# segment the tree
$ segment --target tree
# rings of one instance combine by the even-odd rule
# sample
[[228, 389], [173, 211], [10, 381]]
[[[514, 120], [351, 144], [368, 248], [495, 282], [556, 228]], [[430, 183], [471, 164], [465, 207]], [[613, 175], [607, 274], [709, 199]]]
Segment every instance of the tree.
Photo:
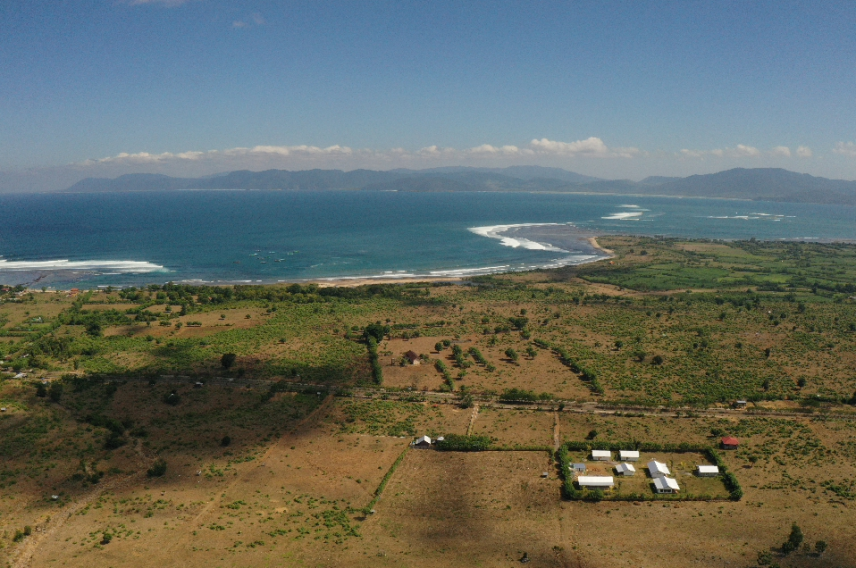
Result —
[[519, 357], [517, 353], [513, 348], [510, 348], [506, 349], [505, 354], [511, 361], [516, 362], [517, 362]]
[[100, 323], [96, 322], [92, 322], [86, 325], [86, 333], [92, 337], [100, 337], [102, 334], [102, 329]]
[[377, 323], [370, 324], [365, 328], [363, 336], [366, 341], [371, 337], [378, 343], [382, 342], [384, 338], [390, 331], [390, 327], [377, 322]]
[[525, 317], [513, 317], [508, 319], [510, 322], [516, 329], [521, 330], [527, 326], [529, 319]]
[[791, 531], [787, 541], [782, 545], [782, 549], [785, 554], [798, 550], [803, 541], [804, 537], [800, 527], [795, 523], [793, 523]]
[[643, 362], [647, 354], [644, 350], [639, 349], [634, 351], [633, 355], [639, 362]]
[[818, 555], [822, 555], [827, 549], [827, 544], [824, 540], [820, 540], [815, 543], [815, 550]]
[[591, 440], [595, 439], [598, 435], [598, 431], [596, 430], [591, 430], [588, 434], [586, 438], [586, 439]]
[[47, 389], [43, 383], [39, 383], [37, 386], [37, 390], [36, 395], [39, 397], [43, 398], [47, 397]]
[[49, 392], [50, 399], [54, 402], [58, 403], [61, 399], [63, 392], [63, 387], [62, 383], [58, 382], [52, 382], [50, 387]]
[[664, 361], [662, 356], [660, 355], [655, 355], [652, 359], [652, 364], [657, 365], [661, 365]]
[[233, 366], [236, 361], [236, 354], [232, 353], [223, 354], [220, 360], [221, 364], [224, 368], [224, 369], [229, 370]]
[[167, 469], [167, 465], [166, 461], [162, 459], [157, 459], [154, 463], [147, 471], [147, 475], [150, 477], [161, 477], [166, 474]]
[[226, 435], [221, 440], [221, 445], [222, 447], [226, 447], [230, 445], [231, 444], [231, 440], [230, 436]]
[[442, 342], [437, 342], [434, 347], [435, 351], [440, 352], [443, 350], [444, 346]]
[[533, 359], [537, 356], [538, 352], [539, 351], [534, 348], [535, 347], [529, 346], [526, 350], [527, 355], [532, 359]]

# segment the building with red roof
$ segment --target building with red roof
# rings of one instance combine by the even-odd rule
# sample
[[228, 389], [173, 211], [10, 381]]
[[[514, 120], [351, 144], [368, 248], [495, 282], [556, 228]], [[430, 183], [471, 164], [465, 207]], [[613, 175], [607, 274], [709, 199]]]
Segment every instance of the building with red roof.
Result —
[[738, 448], [739, 442], [737, 438], [729, 436], [721, 438], [721, 445], [723, 449], [730, 450], [734, 450]]

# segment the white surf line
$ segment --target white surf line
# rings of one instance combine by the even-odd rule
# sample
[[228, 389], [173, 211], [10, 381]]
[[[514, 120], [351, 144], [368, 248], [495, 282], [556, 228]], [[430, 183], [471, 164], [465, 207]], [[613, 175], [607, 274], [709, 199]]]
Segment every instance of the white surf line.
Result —
[[0, 258], [0, 271], [41, 271], [74, 270], [104, 270], [117, 271], [121, 273], [145, 273], [166, 271], [166, 267], [143, 261], [125, 261], [121, 260], [89, 261], [54, 260], [44, 261], [12, 261]]

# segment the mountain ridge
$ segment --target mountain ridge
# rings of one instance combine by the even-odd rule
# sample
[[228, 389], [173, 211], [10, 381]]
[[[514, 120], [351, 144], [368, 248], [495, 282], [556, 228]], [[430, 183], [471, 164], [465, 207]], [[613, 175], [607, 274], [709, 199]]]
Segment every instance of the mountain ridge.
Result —
[[157, 174], [126, 174], [113, 179], [103, 178], [86, 178], [68, 188], [63, 192], [106, 192], [161, 191], [196, 189], [234, 189], [313, 191], [344, 190], [420, 192], [502, 191], [509, 192], [555, 192], [739, 199], [804, 203], [856, 205], [856, 181], [837, 180], [797, 173], [778, 168], [736, 168], [711, 174], [697, 174], [682, 178], [678, 177], [651, 176], [640, 181], [600, 179], [557, 168], [547, 168], [536, 166], [513, 166], [506, 168], [447, 167], [422, 170], [402, 169], [383, 171], [361, 169], [352, 171], [315, 169], [294, 171], [273, 169], [262, 171], [239, 170], [216, 175], [194, 178], [180, 178]]

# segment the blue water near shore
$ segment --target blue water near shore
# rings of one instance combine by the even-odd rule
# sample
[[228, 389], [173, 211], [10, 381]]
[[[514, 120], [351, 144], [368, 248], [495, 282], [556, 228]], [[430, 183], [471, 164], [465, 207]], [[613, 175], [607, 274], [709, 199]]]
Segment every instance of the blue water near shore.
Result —
[[600, 257], [584, 239], [587, 235], [618, 233], [724, 239], [856, 240], [856, 207], [719, 200], [525, 193], [271, 192], [267, 191], [183, 191], [110, 194], [0, 195], [0, 283], [62, 288], [191, 281], [254, 283], [349, 277], [455, 276], [581, 263]]

